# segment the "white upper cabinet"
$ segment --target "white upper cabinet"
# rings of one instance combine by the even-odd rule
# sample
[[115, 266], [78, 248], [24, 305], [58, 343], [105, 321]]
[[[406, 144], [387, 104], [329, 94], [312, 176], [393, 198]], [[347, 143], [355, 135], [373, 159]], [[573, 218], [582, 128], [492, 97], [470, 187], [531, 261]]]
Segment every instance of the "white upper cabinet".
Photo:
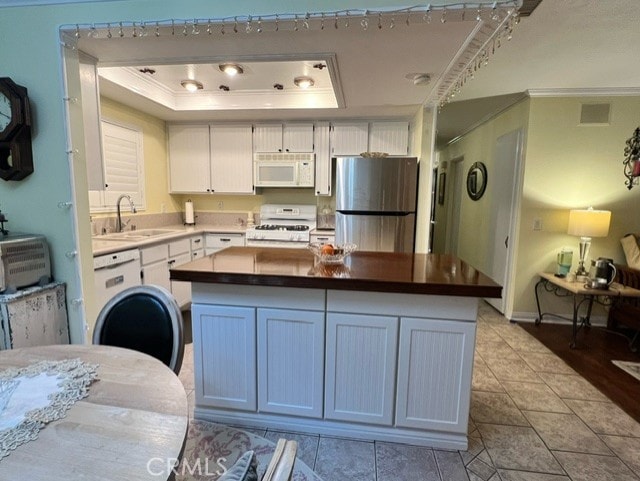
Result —
[[384, 152], [390, 155], [408, 155], [409, 123], [401, 121], [390, 121], [388, 122], [372, 122], [369, 131], [369, 151], [374, 152]]
[[314, 132], [313, 123], [293, 123], [289, 124], [271, 123], [266, 124], [257, 124], [254, 126], [253, 147], [255, 152], [314, 152]]
[[252, 128], [250, 124], [231, 125], [169, 125], [169, 176], [171, 193], [232, 193], [253, 194]]
[[368, 122], [341, 122], [339, 123], [333, 123], [332, 127], [331, 144], [331, 156], [337, 156], [357, 155], [368, 150]]
[[170, 193], [187, 192], [210, 192], [210, 141], [208, 125], [189, 126], [177, 125], [168, 125], [169, 139]]
[[332, 174], [331, 169], [332, 165], [330, 147], [330, 129], [329, 122], [318, 122], [315, 127], [314, 137], [315, 151], [315, 191], [317, 196], [330, 196], [332, 188]]
[[215, 193], [238, 193], [253, 194], [253, 168], [252, 145], [252, 127], [249, 123], [244, 125], [210, 125], [210, 132], [211, 186], [211, 191]]

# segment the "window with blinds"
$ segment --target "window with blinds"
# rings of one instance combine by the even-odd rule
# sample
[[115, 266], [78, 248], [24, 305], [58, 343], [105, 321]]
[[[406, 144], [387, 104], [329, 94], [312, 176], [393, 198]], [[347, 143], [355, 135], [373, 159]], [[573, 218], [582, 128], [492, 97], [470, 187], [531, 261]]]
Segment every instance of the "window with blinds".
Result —
[[[102, 119], [101, 124], [103, 159], [104, 179], [105, 185], [98, 203], [102, 204], [102, 210], [114, 210], [116, 201], [121, 194], [126, 194], [130, 195], [138, 210], [145, 209], [143, 147], [143, 139], [142, 132], [136, 128], [122, 125]], [[122, 208], [127, 209], [128, 205]]]

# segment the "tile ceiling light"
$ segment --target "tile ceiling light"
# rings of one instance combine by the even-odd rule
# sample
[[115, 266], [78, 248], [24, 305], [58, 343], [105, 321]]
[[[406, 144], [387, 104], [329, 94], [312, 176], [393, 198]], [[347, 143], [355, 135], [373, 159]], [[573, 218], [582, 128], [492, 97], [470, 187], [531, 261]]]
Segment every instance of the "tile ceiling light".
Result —
[[182, 88], [183, 86], [187, 91], [192, 92], [196, 92], [197, 90], [201, 90], [203, 89], [203, 85], [202, 83], [195, 80], [189, 79], [181, 81]]
[[304, 89], [306, 89], [313, 86], [315, 82], [314, 81], [311, 77], [303, 76], [298, 77], [294, 78], [294, 84], [298, 87]]
[[230, 76], [233, 76], [241, 74], [245, 71], [243, 69], [240, 65], [232, 63], [224, 63], [226, 64], [221, 64], [219, 65], [219, 69], [224, 73]]

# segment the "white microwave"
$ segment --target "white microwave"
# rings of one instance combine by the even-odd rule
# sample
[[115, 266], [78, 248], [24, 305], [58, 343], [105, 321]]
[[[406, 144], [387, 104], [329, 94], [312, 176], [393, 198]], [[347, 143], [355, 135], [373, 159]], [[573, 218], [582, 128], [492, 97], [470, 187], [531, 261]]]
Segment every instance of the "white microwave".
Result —
[[256, 153], [254, 156], [254, 185], [257, 187], [314, 187], [315, 159], [315, 154], [311, 153]]

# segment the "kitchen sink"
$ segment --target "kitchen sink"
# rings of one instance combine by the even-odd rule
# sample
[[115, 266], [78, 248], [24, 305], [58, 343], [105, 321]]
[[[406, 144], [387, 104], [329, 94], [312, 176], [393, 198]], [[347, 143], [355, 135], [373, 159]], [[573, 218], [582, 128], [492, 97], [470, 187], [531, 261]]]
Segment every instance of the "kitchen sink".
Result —
[[110, 234], [94, 237], [95, 240], [130, 241], [137, 241], [146, 240], [150, 238], [169, 235], [180, 231], [176, 229], [144, 229], [138, 230]]

